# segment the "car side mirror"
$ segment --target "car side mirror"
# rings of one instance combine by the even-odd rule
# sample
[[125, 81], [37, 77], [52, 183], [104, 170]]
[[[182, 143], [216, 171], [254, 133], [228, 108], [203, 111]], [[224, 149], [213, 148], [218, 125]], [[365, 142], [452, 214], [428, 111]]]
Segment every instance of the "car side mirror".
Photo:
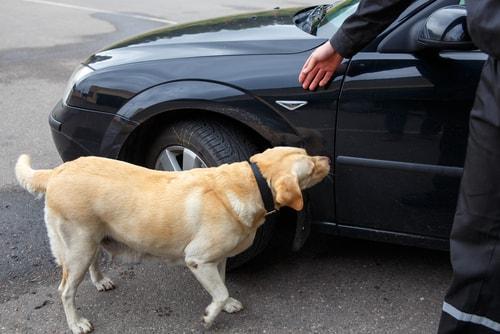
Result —
[[419, 48], [423, 49], [444, 50], [472, 50], [477, 48], [472, 42], [467, 29], [466, 14], [466, 10], [464, 6], [456, 5], [443, 7], [437, 10], [428, 17], [419, 34], [418, 39]]

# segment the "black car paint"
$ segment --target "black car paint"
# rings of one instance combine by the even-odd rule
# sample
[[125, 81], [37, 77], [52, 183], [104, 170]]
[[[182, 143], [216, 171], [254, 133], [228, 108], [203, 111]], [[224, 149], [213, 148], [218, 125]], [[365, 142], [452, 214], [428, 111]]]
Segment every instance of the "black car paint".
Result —
[[[410, 54], [379, 54], [371, 44], [361, 55], [345, 61], [329, 87], [312, 92], [304, 91], [297, 82], [298, 71], [311, 50], [327, 39], [306, 34], [294, 26], [291, 15], [299, 10], [277, 10], [270, 12], [218, 19], [160, 30], [120, 43], [89, 58], [85, 64], [97, 70], [76, 84], [67, 105], [61, 102], [54, 108], [50, 121], [56, 145], [64, 161], [84, 155], [96, 155], [123, 159], [123, 148], [146, 122], [183, 115], [194, 110], [227, 118], [249, 129], [272, 146], [280, 145], [303, 146], [312, 154], [322, 154], [342, 158], [335, 163], [334, 174], [309, 192], [311, 218], [319, 228], [327, 232], [436, 248], [445, 248], [454, 208], [453, 198], [442, 208], [427, 207], [436, 203], [419, 203], [415, 206], [401, 204], [401, 197], [413, 190], [426, 193], [436, 175], [417, 169], [410, 173], [396, 168], [371, 168], [370, 164], [352, 165], [352, 158], [367, 158], [373, 161], [392, 161], [461, 167], [465, 150], [467, 115], [484, 55], [471, 53], [434, 55], [435, 59], [426, 59]], [[385, 119], [406, 117], [408, 124], [399, 141], [384, 141], [377, 137], [387, 130]], [[430, 136], [419, 136], [415, 131], [416, 123], [426, 118], [441, 121], [441, 128]], [[309, 104], [293, 112], [276, 105], [275, 100], [306, 100]], [[440, 141], [453, 148], [447, 160], [439, 156]], [[455, 196], [458, 181], [457, 177], [445, 184], [448, 195]], [[448, 139], [441, 129], [451, 125], [455, 135]], [[449, 73], [454, 70], [465, 70], [464, 75]], [[212, 44], [209, 36], [218, 38]]]

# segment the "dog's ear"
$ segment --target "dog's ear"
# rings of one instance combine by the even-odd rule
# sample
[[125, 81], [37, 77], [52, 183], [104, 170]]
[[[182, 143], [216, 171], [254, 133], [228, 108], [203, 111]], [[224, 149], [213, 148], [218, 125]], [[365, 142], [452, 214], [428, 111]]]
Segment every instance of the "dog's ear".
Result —
[[292, 208], [298, 211], [302, 210], [304, 205], [303, 200], [302, 193], [299, 184], [297, 176], [291, 174], [280, 177], [274, 183], [274, 188], [276, 196], [276, 201], [280, 206], [287, 206]]

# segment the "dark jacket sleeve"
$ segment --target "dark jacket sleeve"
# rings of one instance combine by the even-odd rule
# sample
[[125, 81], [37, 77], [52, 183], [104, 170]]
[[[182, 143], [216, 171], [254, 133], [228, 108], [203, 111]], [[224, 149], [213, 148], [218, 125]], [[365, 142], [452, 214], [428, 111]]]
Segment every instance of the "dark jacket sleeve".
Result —
[[414, 0], [361, 0], [356, 11], [356, 12], [346, 19], [339, 29], [330, 40], [331, 46], [345, 58], [350, 58], [372, 41], [375, 37], [392, 23]]
[[466, 0], [467, 14], [467, 22], [470, 35], [475, 45], [484, 52], [497, 59], [500, 59], [500, 0]]

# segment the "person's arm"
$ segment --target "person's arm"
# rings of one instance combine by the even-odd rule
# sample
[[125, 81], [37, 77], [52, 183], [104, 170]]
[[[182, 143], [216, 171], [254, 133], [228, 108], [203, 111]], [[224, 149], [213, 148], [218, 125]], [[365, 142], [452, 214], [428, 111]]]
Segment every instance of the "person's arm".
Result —
[[347, 18], [339, 29], [330, 40], [331, 46], [344, 58], [350, 58], [362, 49], [387, 27], [414, 1], [412, 0], [362, 0], [359, 5], [355, 13]]
[[342, 62], [343, 58], [349, 58], [361, 50], [368, 44], [381, 32], [386, 28], [414, 1], [412, 0], [362, 0], [354, 14], [347, 18], [339, 29], [329, 41], [316, 49], [307, 60], [304, 65], [299, 76], [299, 81], [305, 89], [315, 90], [317, 86], [324, 86], [329, 82], [338, 65]]

